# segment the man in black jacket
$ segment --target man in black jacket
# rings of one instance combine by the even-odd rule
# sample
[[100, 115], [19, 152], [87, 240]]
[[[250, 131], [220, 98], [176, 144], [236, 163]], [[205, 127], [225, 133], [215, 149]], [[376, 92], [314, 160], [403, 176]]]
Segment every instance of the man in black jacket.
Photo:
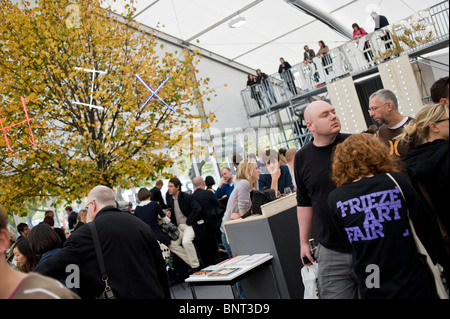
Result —
[[257, 69], [256, 72], [257, 73], [256, 82], [264, 87], [267, 98], [269, 102], [269, 104], [276, 103], [277, 103], [277, 101], [275, 96], [272, 92], [271, 89], [270, 85], [271, 86], [269, 79], [269, 77], [259, 69]]
[[193, 242], [195, 238], [200, 239], [204, 238], [206, 234], [205, 222], [201, 217], [201, 206], [187, 193], [181, 191], [181, 181], [177, 178], [171, 178], [168, 183], [168, 190], [169, 196], [166, 197], [170, 211], [166, 212], [167, 215], [178, 228], [180, 232], [180, 237], [176, 240], [171, 242], [169, 249], [187, 263], [191, 268], [187, 273], [192, 273], [196, 271], [200, 268], [200, 264], [195, 247]]
[[67, 216], [68, 222], [68, 229], [72, 231], [77, 222], [77, 213], [72, 210], [74, 209], [70, 206], [65, 207], [65, 209], [66, 212], [68, 217]]
[[206, 226], [206, 237], [199, 242], [199, 251], [203, 262], [205, 266], [214, 264], [218, 261], [214, 258], [219, 258], [216, 238], [221, 238], [220, 226], [223, 214], [224, 211], [221, 210], [219, 201], [211, 191], [205, 189], [206, 184], [202, 176], [198, 176], [193, 179], [193, 183], [195, 190], [192, 196], [202, 208], [202, 217], [204, 218]]
[[151, 199], [152, 201], [156, 201], [161, 207], [162, 209], [166, 209], [167, 207], [166, 203], [164, 201], [161, 193], [161, 189], [163, 185], [163, 181], [162, 180], [158, 180], [155, 185], [150, 191], [151, 195]]
[[[167, 274], [160, 247], [151, 228], [137, 217], [122, 212], [116, 208], [114, 191], [105, 186], [95, 186], [88, 195], [88, 206], [87, 221], [95, 224], [101, 246], [109, 284], [117, 298], [127, 298], [170, 299], [170, 294]], [[76, 277], [79, 276], [79, 287], [75, 287], [82, 298], [96, 298], [105, 290], [105, 285], [102, 280], [92, 237], [90, 227], [81, 227], [68, 238], [63, 248], [57, 253], [42, 263], [39, 270], [40, 273], [55, 278], [74, 278], [73, 283], [77, 283]], [[74, 266], [72, 272], [67, 273], [66, 266]]]
[[[374, 31], [380, 30], [381, 29], [389, 25], [389, 21], [386, 17], [382, 15], [378, 15], [378, 13], [372, 11], [371, 16], [375, 23], [375, 26]], [[386, 49], [390, 49], [392, 45], [391, 37], [389, 32], [387, 31], [389, 30], [385, 30], [385, 35], [380, 38], [385, 42], [385, 47]]]

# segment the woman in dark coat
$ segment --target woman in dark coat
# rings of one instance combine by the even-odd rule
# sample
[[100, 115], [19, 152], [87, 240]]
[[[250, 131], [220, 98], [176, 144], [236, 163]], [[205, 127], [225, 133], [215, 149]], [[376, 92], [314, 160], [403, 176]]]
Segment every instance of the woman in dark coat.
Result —
[[295, 85], [293, 76], [290, 69], [292, 68], [290, 64], [281, 57], [280, 59], [280, 63], [279, 67], [278, 72], [279, 73], [281, 78], [285, 81], [288, 86], [289, 90], [296, 96], [297, 92]]
[[408, 173], [418, 193], [423, 195], [433, 209], [437, 216], [445, 246], [448, 252], [449, 242], [448, 235], [450, 231], [450, 216], [448, 208], [448, 194], [450, 193], [449, 168], [449, 108], [442, 104], [425, 105], [416, 116], [415, 121], [405, 127], [404, 134], [399, 138], [407, 139], [416, 133], [426, 142], [407, 154], [406, 161], [405, 160]]
[[256, 80], [256, 76], [252, 74], [248, 74], [248, 77], [246, 85], [249, 90], [250, 90], [251, 94], [251, 98], [256, 100], [256, 101], [258, 105], [259, 109], [262, 109], [262, 99], [261, 94], [259, 90], [259, 87], [254, 85], [258, 84]]
[[170, 219], [165, 214], [162, 210], [161, 206], [156, 202], [151, 200], [151, 192], [145, 188], [141, 188], [138, 193], [138, 198], [140, 201], [139, 205], [135, 209], [134, 215], [149, 225], [155, 234], [156, 238], [162, 243], [169, 247], [171, 239], [167, 234], [163, 233], [158, 225], [158, 217], [165, 218], [169, 221]]

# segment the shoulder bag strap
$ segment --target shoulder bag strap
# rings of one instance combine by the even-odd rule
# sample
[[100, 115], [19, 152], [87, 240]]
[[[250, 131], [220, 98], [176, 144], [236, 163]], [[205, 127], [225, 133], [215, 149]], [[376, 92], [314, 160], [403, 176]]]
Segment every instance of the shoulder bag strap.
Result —
[[87, 224], [89, 225], [93, 240], [98, 262], [100, 268], [102, 279], [103, 280], [108, 279], [104, 263], [104, 261], [98, 236], [98, 234], [94, 222], [91, 222]]
[[[407, 215], [412, 233], [416, 242], [416, 244], [418, 244], [418, 248], [421, 246], [423, 246], [416, 234], [414, 227], [409, 215], [409, 210], [407, 207]], [[400, 186], [393, 176], [388, 173], [385, 174], [396, 184], [396, 185], [399, 190], [404, 201], [406, 206], [406, 199], [402, 190]], [[426, 257], [429, 258], [428, 254], [425, 249], [425, 252], [419, 251], [421, 253], [428, 256]], [[421, 244], [419, 245], [418, 242]]]
[[[441, 277], [442, 267], [438, 264], [433, 264], [432, 260], [427, 251], [420, 240], [416, 234], [413, 224], [409, 216], [409, 210], [407, 209], [409, 223], [414, 240], [416, 244], [417, 249], [419, 253], [426, 256], [426, 261], [430, 269], [433, 274], [435, 282], [438, 295], [442, 299], [449, 299], [448, 292], [446, 288], [443, 285]], [[406, 199], [400, 186], [396, 180], [388, 173], [385, 174], [395, 183], [399, 190], [406, 204]]]
[[106, 272], [105, 266], [99, 239], [95, 224], [94, 222], [90, 222], [88, 223], [92, 235], [95, 249], [99, 266], [101, 272], [102, 280], [105, 284], [105, 289], [103, 294], [102, 295], [102, 299], [116, 299], [116, 298], [111, 288], [108, 283], [108, 276]]

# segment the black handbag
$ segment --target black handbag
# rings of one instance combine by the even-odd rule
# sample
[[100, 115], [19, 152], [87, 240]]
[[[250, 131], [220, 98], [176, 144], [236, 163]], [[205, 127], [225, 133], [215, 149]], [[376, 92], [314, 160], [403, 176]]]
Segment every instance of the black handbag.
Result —
[[94, 222], [89, 222], [88, 224], [90, 228], [93, 239], [95, 249], [97, 257], [97, 260], [100, 268], [102, 279], [102, 280], [105, 284], [105, 289], [102, 293], [98, 298], [99, 299], [117, 299], [114, 293], [108, 283], [108, 278], [105, 267], [103, 257], [99, 240], [96, 228]]
[[250, 194], [252, 203], [251, 208], [240, 218], [245, 218], [251, 215], [257, 214], [262, 215], [261, 206], [276, 199], [276, 195], [274, 190], [272, 189], [265, 189], [263, 190], [252, 190]]

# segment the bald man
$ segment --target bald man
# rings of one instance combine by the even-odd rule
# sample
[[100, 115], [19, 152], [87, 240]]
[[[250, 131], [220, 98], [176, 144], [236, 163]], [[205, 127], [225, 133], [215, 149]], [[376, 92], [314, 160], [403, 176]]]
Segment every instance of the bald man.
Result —
[[332, 220], [327, 202], [329, 193], [336, 187], [330, 178], [332, 157], [335, 146], [345, 140], [349, 135], [340, 133], [341, 126], [334, 107], [325, 101], [315, 101], [307, 106], [304, 112], [307, 127], [313, 136], [312, 140], [297, 152], [294, 159], [294, 169], [297, 188], [297, 210], [300, 238], [300, 256], [304, 265], [310, 265], [313, 261], [309, 241], [312, 236], [318, 245], [318, 277], [319, 299], [352, 299], [357, 298], [357, 283], [352, 274], [352, 262], [351, 247], [345, 235], [338, 230]]

